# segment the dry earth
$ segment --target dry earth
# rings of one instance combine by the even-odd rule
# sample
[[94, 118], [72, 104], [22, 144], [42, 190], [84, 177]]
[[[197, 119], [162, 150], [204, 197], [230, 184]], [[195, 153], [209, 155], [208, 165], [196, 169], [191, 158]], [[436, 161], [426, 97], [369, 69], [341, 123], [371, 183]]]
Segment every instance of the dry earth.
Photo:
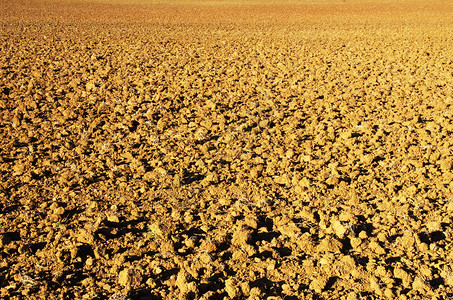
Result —
[[264, 4], [243, 1], [165, 2], [48, 2], [0, 0], [0, 297], [6, 299], [325, 299], [445, 299], [453, 296], [453, 169], [453, 4], [449, 1], [409, 2], [290, 1]]

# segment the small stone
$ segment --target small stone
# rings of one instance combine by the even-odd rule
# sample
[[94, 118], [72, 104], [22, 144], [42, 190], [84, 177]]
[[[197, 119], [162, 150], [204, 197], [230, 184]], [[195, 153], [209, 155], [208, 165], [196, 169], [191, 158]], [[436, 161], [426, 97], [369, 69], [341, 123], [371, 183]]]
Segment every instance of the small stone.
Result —
[[330, 176], [332, 177], [327, 178], [326, 183], [328, 185], [334, 186], [338, 184], [339, 183], [339, 179], [335, 176]]
[[415, 290], [424, 291], [426, 291], [430, 289], [427, 283], [419, 277], [417, 276], [413, 282], [412, 284], [412, 288]]
[[328, 281], [328, 278], [324, 276], [320, 276], [312, 280], [309, 286], [310, 289], [315, 291], [317, 293], [321, 293], [324, 289]]
[[184, 243], [187, 247], [192, 248], [195, 246], [195, 243], [193, 239], [191, 238], [189, 238], [185, 240]]
[[297, 236], [301, 233], [301, 229], [290, 219], [286, 217], [281, 218], [275, 221], [278, 232], [279, 231], [284, 235], [285, 235], [292, 238]]
[[428, 244], [421, 242], [418, 245], [418, 250], [422, 253], [424, 253], [428, 251], [429, 249], [429, 248]]
[[344, 234], [349, 230], [338, 220], [335, 220], [331, 226], [333, 230], [338, 237], [343, 238]]
[[240, 284], [242, 292], [245, 295], [249, 295], [250, 293], [250, 286], [248, 282], [246, 281]]
[[452, 287], [453, 285], [453, 275], [449, 275], [444, 278], [444, 283], [449, 286]]
[[354, 292], [350, 292], [352, 293], [349, 293], [346, 299], [349, 300], [357, 300], [358, 298], [357, 294]]
[[155, 235], [159, 237], [163, 237], [164, 234], [161, 228], [161, 226], [157, 223], [151, 223], [153, 224], [149, 225], [148, 230]]
[[178, 274], [176, 280], [176, 285], [179, 289], [182, 294], [187, 294], [187, 277], [188, 273], [183, 270], [181, 270]]
[[225, 281], [225, 290], [230, 298], [234, 299], [235, 298], [240, 296], [239, 289], [236, 281], [234, 278], [230, 278]]
[[377, 239], [380, 241], [378, 242], [385, 243], [387, 239], [387, 235], [385, 233], [381, 232], [377, 235]]
[[413, 280], [410, 274], [409, 275], [406, 271], [399, 267], [396, 267], [393, 272], [395, 277], [401, 279], [403, 282], [403, 286], [407, 287], [411, 284]]
[[[261, 290], [257, 287], [253, 287], [252, 289], [251, 287], [250, 293], [250, 297], [253, 299], [260, 299], [261, 294], [262, 296]], [[254, 297], [256, 298], [253, 298]]]
[[369, 248], [372, 249], [376, 254], [381, 255], [382, 255], [386, 253], [385, 249], [379, 245], [379, 243], [375, 241], [372, 241], [371, 243], [370, 241]]
[[85, 264], [88, 266], [92, 266], [93, 264], [93, 258], [92, 257], [88, 257], [86, 260]]
[[130, 274], [129, 269], [126, 268], [121, 271], [118, 276], [118, 283], [123, 286], [126, 286], [130, 284], [131, 278]]
[[62, 207], [61, 206], [57, 207], [54, 211], [55, 216], [56, 215], [60, 215], [59, 216], [64, 214], [65, 213], [65, 209]]
[[368, 237], [367, 233], [365, 231], [361, 231], [359, 234], [359, 238], [363, 240], [363, 239], [367, 239]]
[[208, 99], [206, 102], [206, 107], [213, 110], [216, 108], [216, 104], [212, 101]]
[[251, 236], [251, 231], [247, 229], [243, 226], [242, 225], [236, 227], [233, 233], [232, 242], [233, 245], [239, 245], [237, 246], [243, 245], [247, 243]]
[[117, 215], [113, 212], [111, 212], [107, 214], [107, 219], [109, 222], [118, 223], [119, 223], [119, 219]]
[[76, 233], [76, 239], [80, 242], [88, 244], [93, 244], [95, 239], [95, 237], [92, 231], [81, 229], [77, 235]]
[[95, 84], [92, 82], [88, 82], [86, 85], [86, 91], [90, 91], [95, 89]]
[[433, 278], [433, 274], [431, 269], [426, 265], [422, 265], [420, 268], [420, 272], [422, 276], [428, 280], [432, 280]]
[[341, 252], [343, 245], [341, 242], [333, 238], [329, 237], [325, 238], [324, 238], [318, 246], [318, 251], [322, 252], [326, 252], [339, 253]]
[[390, 288], [388, 288], [384, 290], [384, 296], [388, 299], [393, 299], [395, 298], [395, 294], [393, 292]]
[[427, 227], [429, 232], [442, 231], [442, 229], [441, 222], [437, 221], [431, 221], [426, 224], [426, 228]]
[[401, 244], [403, 249], [409, 249], [413, 247], [415, 243], [415, 239], [412, 233], [408, 231], [406, 232], [405, 232], [401, 238]]
[[192, 281], [187, 284], [187, 290], [190, 292], [194, 292], [192, 293], [198, 294], [198, 288], [196, 282]]
[[153, 288], [156, 286], [156, 281], [155, 283], [154, 279], [150, 278], [148, 280], [147, 278], [146, 284], [148, 287]]
[[218, 173], [213, 172], [209, 172], [206, 176], [201, 183], [205, 186], [208, 186], [214, 183], [218, 183], [219, 182], [219, 178], [217, 174]]
[[310, 180], [307, 178], [302, 178], [299, 182], [299, 186], [303, 187], [301, 188], [306, 188], [310, 187]]
[[284, 175], [276, 177], [275, 180], [276, 183], [279, 184], [284, 185], [288, 185], [288, 187], [291, 183], [291, 181], [288, 175], [286, 174], [284, 174]]
[[379, 285], [378, 279], [376, 277], [372, 276], [370, 278], [370, 286], [371, 288], [376, 294], [381, 295], [382, 293], [381, 289]]
[[257, 229], [258, 225], [257, 218], [254, 216], [247, 216], [244, 221], [245, 221], [245, 224], [249, 227], [255, 229]]

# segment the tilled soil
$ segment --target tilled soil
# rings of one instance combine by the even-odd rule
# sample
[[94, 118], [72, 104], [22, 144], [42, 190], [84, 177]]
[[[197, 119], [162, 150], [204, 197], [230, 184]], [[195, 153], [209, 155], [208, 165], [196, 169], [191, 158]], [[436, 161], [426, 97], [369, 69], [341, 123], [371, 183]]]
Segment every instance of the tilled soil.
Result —
[[322, 1], [309, 3], [181, 2], [174, 4], [78, 2], [21, 2], [0, 0], [0, 297], [7, 299], [355, 299], [413, 298], [445, 299], [453, 296], [453, 253], [452, 248], [453, 180], [453, 5], [446, 2], [370, 2], [366, 4]]

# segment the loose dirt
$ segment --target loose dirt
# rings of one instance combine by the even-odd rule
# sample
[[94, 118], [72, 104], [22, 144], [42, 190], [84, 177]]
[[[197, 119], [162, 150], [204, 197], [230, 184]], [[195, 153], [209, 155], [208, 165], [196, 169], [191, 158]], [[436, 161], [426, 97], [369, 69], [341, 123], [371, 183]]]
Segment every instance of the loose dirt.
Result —
[[453, 5], [446, 2], [403, 1], [369, 2], [331, 1], [264, 3], [242, 1], [153, 3], [144, 1], [126, 2], [48, 2], [0, 0], [0, 298], [8, 299], [392, 299], [420, 298], [445, 299], [453, 296], [453, 251], [452, 246], [453, 180]]

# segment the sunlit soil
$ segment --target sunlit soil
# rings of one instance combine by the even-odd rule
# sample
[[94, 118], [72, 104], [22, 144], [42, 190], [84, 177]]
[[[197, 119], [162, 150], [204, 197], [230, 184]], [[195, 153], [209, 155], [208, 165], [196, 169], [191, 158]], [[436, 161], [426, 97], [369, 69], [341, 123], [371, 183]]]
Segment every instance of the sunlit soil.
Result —
[[453, 180], [453, 5], [445, 2], [399, 1], [374, 2], [326, 1], [286, 2], [232, 1], [177, 1], [167, 5], [162, 1], [48, 2], [0, 0], [0, 22], [0, 298], [8, 299], [395, 299], [433, 297], [442, 300], [453, 296], [453, 251], [452, 247]]

